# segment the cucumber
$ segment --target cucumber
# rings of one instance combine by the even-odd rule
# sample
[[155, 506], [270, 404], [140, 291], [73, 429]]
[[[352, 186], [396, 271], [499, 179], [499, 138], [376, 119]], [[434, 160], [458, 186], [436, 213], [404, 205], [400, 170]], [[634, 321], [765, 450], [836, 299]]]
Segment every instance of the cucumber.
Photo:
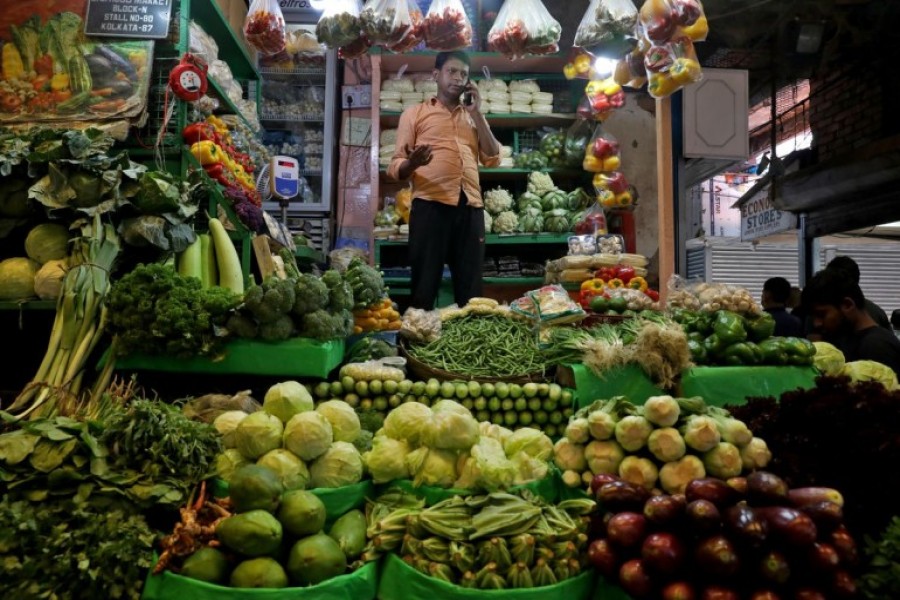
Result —
[[86, 91], [75, 94], [66, 100], [57, 104], [56, 109], [59, 112], [73, 112], [79, 109], [87, 103], [91, 99], [90, 91]]

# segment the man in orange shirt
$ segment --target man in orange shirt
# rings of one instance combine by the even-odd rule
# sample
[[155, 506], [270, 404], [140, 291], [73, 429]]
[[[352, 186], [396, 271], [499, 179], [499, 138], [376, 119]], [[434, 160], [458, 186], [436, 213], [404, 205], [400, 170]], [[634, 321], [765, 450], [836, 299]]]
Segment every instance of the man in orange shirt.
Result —
[[434, 308], [445, 263], [450, 267], [456, 304], [463, 306], [471, 297], [481, 296], [485, 238], [483, 206], [477, 165], [496, 166], [500, 163], [500, 146], [480, 109], [481, 101], [477, 87], [469, 81], [470, 59], [464, 52], [442, 52], [436, 56], [434, 74], [439, 93], [420, 104], [404, 111], [399, 122], [395, 152], [388, 170], [389, 177], [398, 180], [412, 179], [413, 199], [410, 217], [409, 251], [411, 268], [412, 306], [429, 310]]

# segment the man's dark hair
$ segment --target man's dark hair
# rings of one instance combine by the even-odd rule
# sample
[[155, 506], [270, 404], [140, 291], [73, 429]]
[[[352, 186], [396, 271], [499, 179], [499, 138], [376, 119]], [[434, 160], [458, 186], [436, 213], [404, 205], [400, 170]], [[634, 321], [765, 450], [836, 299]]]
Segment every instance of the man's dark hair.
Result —
[[471, 61], [469, 56], [465, 52], [459, 51], [450, 51], [448, 52], [441, 52], [436, 55], [434, 68], [437, 70], [441, 70], [444, 65], [448, 60], [453, 59], [459, 60], [471, 68]]
[[846, 272], [840, 270], [827, 268], [817, 273], [807, 284], [802, 291], [802, 305], [806, 311], [811, 311], [814, 305], [829, 305], [840, 307], [845, 298], [850, 298], [859, 310], [865, 307], [865, 298], [858, 284], [850, 278]]
[[780, 304], [785, 304], [787, 303], [791, 293], [791, 285], [789, 281], [782, 277], [774, 277], [765, 281], [763, 288], [763, 290], [769, 292], [773, 301]]
[[860, 281], [860, 270], [858, 265], [855, 260], [848, 256], [836, 256], [826, 265], [826, 269], [840, 271], [844, 273], [853, 280], [853, 282], [858, 284]]

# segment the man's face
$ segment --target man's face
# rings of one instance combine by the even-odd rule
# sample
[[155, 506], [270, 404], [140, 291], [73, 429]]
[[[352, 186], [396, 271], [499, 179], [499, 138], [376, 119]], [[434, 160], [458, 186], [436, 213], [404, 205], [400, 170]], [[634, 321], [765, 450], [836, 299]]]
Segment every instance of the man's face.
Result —
[[460, 96], [464, 91], [469, 78], [469, 67], [464, 63], [458, 59], [451, 58], [445, 63], [441, 69], [434, 71], [439, 90], [449, 96]]
[[814, 304], [810, 315], [812, 319], [814, 330], [819, 333], [827, 335], [832, 335], [839, 334], [851, 329], [851, 324], [841, 307], [836, 306], [829, 304]]

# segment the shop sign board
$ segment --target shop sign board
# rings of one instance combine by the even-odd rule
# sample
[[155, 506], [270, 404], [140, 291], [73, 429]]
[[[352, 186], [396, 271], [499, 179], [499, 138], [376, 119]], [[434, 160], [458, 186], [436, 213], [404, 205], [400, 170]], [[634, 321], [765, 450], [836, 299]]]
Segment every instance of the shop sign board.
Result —
[[85, 34], [89, 36], [102, 36], [143, 39], [165, 39], [168, 34], [173, 0], [88, 0], [87, 12], [85, 20]]
[[301, 19], [318, 18], [322, 12], [322, 2], [313, 2], [313, 0], [279, 0], [279, 4], [283, 14], [287, 21], [297, 21]]
[[797, 217], [792, 213], [775, 208], [767, 194], [761, 194], [741, 204], [741, 241], [750, 241], [778, 233], [796, 229], [797, 225]]

